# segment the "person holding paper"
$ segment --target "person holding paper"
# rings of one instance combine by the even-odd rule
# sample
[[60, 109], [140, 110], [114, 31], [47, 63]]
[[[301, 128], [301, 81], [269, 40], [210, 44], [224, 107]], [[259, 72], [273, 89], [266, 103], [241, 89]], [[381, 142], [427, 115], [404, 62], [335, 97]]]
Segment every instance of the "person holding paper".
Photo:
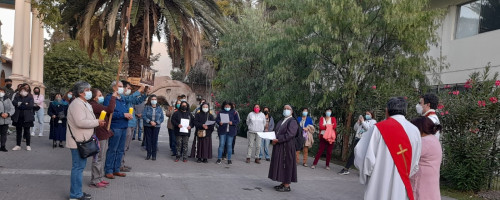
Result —
[[179, 110], [172, 115], [172, 119], [171, 121], [175, 131], [177, 143], [176, 142], [177, 153], [176, 157], [175, 162], [179, 161], [182, 156], [183, 162], [187, 162], [188, 143], [190, 135], [191, 129], [194, 125], [194, 118], [188, 109], [190, 105], [186, 101], [182, 101]]
[[211, 136], [214, 129], [215, 124], [209, 125], [206, 124], [207, 121], [213, 121], [215, 120], [209, 108], [209, 104], [205, 103], [202, 103], [201, 108], [195, 115], [194, 124], [196, 128], [196, 133], [201, 131], [205, 131], [205, 137], [196, 137], [196, 147], [195, 145], [196, 153], [196, 158], [198, 158], [197, 162], [199, 163], [203, 162], [204, 163], [208, 163], [208, 159], [212, 159], [212, 140]]
[[268, 177], [272, 180], [281, 182], [281, 184], [274, 187], [275, 190], [281, 192], [291, 192], [290, 182], [297, 182], [297, 168], [295, 158], [295, 137], [298, 131], [299, 127], [297, 122], [293, 116], [293, 108], [289, 105], [285, 105], [283, 112], [284, 119], [280, 120], [277, 124], [275, 130], [277, 139], [272, 140], [273, 148], [271, 162], [269, 169]]
[[[217, 116], [216, 123], [219, 124], [218, 130], [219, 138], [218, 159], [215, 164], [221, 164], [222, 155], [225, 148], [227, 151], [227, 160], [228, 158], [227, 164], [230, 165], [232, 164], [231, 158], [232, 154], [232, 143], [235, 136], [236, 136], [237, 126], [240, 120], [238, 115], [236, 111], [234, 110], [229, 102], [223, 102], [222, 109]], [[226, 116], [223, 118], [229, 118], [223, 121], [220, 116]]]
[[157, 149], [158, 143], [158, 137], [161, 125], [164, 121], [164, 117], [162, 108], [157, 105], [157, 96], [152, 94], [149, 98], [145, 108], [142, 114], [143, 116], [143, 121], [145, 132], [146, 141], [146, 145], [147, 155], [146, 160], [152, 159], [153, 161], [156, 160]]
[[49, 139], [53, 139], [53, 148], [57, 148], [57, 141], [59, 141], [59, 147], [61, 148], [65, 147], [62, 144], [63, 141], [66, 141], [66, 125], [67, 121], [66, 117], [67, 115], [68, 103], [62, 100], [62, 95], [58, 93], [55, 96], [54, 101], [52, 101], [49, 105], [49, 107], [47, 113], [50, 117], [51, 118], [50, 123], [50, 128]]
[[255, 163], [260, 164], [260, 162], [258, 158], [259, 156], [261, 144], [261, 139], [257, 134], [256, 132], [263, 132], [266, 124], [266, 119], [265, 115], [261, 112], [260, 111], [260, 107], [258, 104], [254, 104], [253, 112], [250, 112], [247, 117], [246, 121], [248, 128], [247, 137], [248, 141], [248, 145], [246, 163], [250, 163], [251, 158], [254, 147], [256, 147], [255, 154]]
[[[261, 145], [262, 145], [260, 150], [259, 159], [260, 160], [265, 156], [266, 161], [270, 161], [269, 149], [270, 141], [271, 140], [262, 138], [261, 141]], [[263, 110], [263, 112], [266, 118], [266, 124], [264, 130], [266, 132], [273, 131], [275, 126], [273, 117], [269, 114], [269, 110], [270, 111], [268, 107], [264, 107]]]
[[92, 97], [89, 103], [92, 107], [95, 117], [99, 119], [102, 112], [105, 111], [106, 115], [104, 119], [104, 126], [100, 126], [95, 129], [96, 136], [100, 143], [100, 150], [97, 155], [96, 159], [92, 159], [92, 164], [91, 185], [97, 188], [105, 187], [110, 183], [104, 180], [104, 164], [108, 147], [108, 139], [113, 136], [113, 132], [107, 128], [110, 114], [114, 112], [116, 101], [118, 94], [115, 90], [112, 95], [108, 106], [101, 105], [104, 101], [104, 97], [99, 89], [95, 88], [92, 88]]

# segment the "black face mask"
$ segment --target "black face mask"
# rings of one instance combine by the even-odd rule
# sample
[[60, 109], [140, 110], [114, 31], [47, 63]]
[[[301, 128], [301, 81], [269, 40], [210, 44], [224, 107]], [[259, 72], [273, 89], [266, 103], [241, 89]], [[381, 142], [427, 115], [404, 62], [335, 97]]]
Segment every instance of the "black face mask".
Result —
[[41, 93], [38, 91], [33, 92], [37, 95], [39, 95]]
[[6, 87], [10, 89], [12, 86], [12, 84], [6, 84]]
[[187, 106], [181, 106], [181, 108], [179, 108], [183, 111], [186, 111], [187, 110]]
[[262, 112], [266, 115], [268, 115], [270, 113], [267, 111]]

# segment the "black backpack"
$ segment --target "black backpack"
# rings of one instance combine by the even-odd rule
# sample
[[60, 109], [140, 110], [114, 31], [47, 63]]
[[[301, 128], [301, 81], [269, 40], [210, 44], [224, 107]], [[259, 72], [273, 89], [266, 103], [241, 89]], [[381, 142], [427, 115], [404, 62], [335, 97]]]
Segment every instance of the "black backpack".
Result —
[[303, 136], [303, 129], [300, 125], [296, 119], [295, 119], [298, 125], [297, 133], [296, 134], [294, 139], [295, 141], [295, 145], [296, 151], [302, 151], [305, 143], [305, 138]]

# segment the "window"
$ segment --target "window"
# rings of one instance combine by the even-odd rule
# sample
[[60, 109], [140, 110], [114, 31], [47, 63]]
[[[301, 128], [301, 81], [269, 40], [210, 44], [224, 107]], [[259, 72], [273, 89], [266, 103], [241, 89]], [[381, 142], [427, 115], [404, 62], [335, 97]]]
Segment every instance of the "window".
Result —
[[477, 0], [459, 6], [458, 13], [457, 26], [455, 36], [456, 39], [464, 38], [482, 33], [500, 29], [500, 0]]

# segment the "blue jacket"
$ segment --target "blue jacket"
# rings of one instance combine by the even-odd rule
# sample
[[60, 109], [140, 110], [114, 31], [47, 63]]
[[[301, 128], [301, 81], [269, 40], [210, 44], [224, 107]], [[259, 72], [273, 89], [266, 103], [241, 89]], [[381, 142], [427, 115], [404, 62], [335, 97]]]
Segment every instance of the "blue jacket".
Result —
[[[123, 95], [122, 94], [120, 99], [116, 98], [116, 104], [112, 118], [110, 128], [115, 129], [124, 129], [128, 127], [128, 121], [125, 117], [124, 114], [129, 112], [129, 107], [127, 107], [127, 104]], [[108, 94], [105, 98], [104, 102], [103, 103], [104, 106], [108, 106], [112, 95]]]
[[[301, 128], [304, 128], [308, 126], [309, 125], [313, 125], [314, 127], [314, 123], [311, 117], [307, 116], [306, 119], [306, 120], [303, 127]], [[298, 117], [297, 119], [299, 126], [300, 126], [302, 119], [302, 117]]]
[[[219, 125], [218, 130], [218, 134], [221, 135], [228, 134], [231, 136], [236, 136], [237, 132], [238, 124], [240, 120], [237, 112], [233, 109], [229, 110], [231, 111], [226, 111], [223, 109], [217, 114], [216, 123]], [[221, 120], [220, 115], [221, 114], [227, 114], [229, 115], [229, 119], [232, 123], [232, 125], [230, 125], [226, 123], [222, 125], [220, 125]], [[229, 125], [229, 132], [227, 132], [227, 128]]]
[[[143, 121], [143, 125], [148, 127], [152, 127], [152, 125], [150, 123], [152, 120], [153, 109], [151, 105], [146, 105], [142, 114]], [[164, 118], [163, 109], [159, 106], [157, 106], [155, 112], [155, 118], [154, 123], [155, 121], [157, 125], [154, 127], [160, 127], [164, 120]]]
[[[136, 91], [130, 95], [127, 96], [121, 95], [125, 100], [127, 108], [134, 107], [134, 105], [137, 105], [142, 103], [146, 100], [147, 96], [148, 95], [142, 94], [138, 91]], [[128, 123], [128, 127], [136, 127], [137, 123], [137, 119], [135, 115], [135, 110], [134, 108], [133, 119], [129, 120]], [[127, 111], [128, 113], [128, 110]]]

